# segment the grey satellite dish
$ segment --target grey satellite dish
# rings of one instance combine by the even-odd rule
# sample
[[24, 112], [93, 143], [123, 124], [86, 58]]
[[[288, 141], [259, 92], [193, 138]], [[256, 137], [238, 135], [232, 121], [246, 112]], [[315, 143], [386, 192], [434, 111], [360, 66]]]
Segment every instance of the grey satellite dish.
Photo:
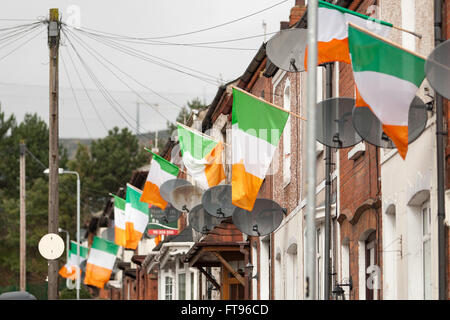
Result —
[[176, 187], [184, 185], [192, 185], [190, 182], [184, 179], [171, 179], [161, 184], [160, 189], [160, 194], [163, 199], [168, 202], [172, 202], [171, 195], [172, 192]]
[[439, 94], [448, 99], [450, 99], [450, 40], [447, 40], [436, 47], [431, 53], [428, 57], [425, 63], [425, 69], [426, 77], [431, 85]]
[[[356, 130], [361, 136], [367, 142], [378, 147], [390, 149], [395, 148], [395, 146], [391, 139], [383, 132], [382, 125], [379, 120], [368, 107], [355, 107], [353, 111], [353, 124]], [[428, 117], [427, 111], [427, 107], [420, 98], [416, 96], [413, 100], [410, 106], [408, 118], [408, 140], [409, 144], [413, 142], [422, 134], [425, 129]]]
[[205, 234], [212, 230], [216, 226], [221, 223], [222, 219], [215, 217], [211, 215], [206, 212], [201, 204], [199, 204], [193, 208], [189, 213], [189, 225], [197, 231], [203, 234]]
[[299, 72], [305, 70], [305, 53], [307, 45], [307, 29], [294, 28], [290, 29], [281, 30], [268, 41], [266, 45], [266, 53], [270, 61], [280, 69], [291, 72]]
[[240, 231], [251, 236], [263, 236], [271, 233], [277, 229], [283, 220], [284, 214], [284, 209], [277, 203], [269, 199], [256, 199], [254, 206], [252, 211], [248, 211], [238, 207], [234, 210], [232, 221]]
[[346, 148], [357, 144], [362, 140], [361, 136], [355, 131], [352, 120], [352, 113], [355, 103], [355, 99], [342, 97], [344, 98], [332, 98], [322, 101], [317, 104], [316, 115], [316, 139], [321, 143], [326, 146], [339, 149], [342, 148]]
[[231, 217], [236, 207], [232, 204], [231, 193], [231, 185], [218, 185], [211, 188], [205, 191], [202, 197], [202, 204], [207, 213], [220, 218]]
[[10, 291], [12, 292], [7, 292], [0, 294], [0, 300], [37, 300], [37, 298], [35, 296], [28, 292], [24, 291]]
[[109, 241], [114, 242], [115, 240], [115, 231], [114, 227], [109, 227], [102, 231], [100, 237]]
[[201, 203], [203, 193], [202, 189], [196, 186], [190, 185], [183, 185], [179, 186], [173, 190], [171, 196], [172, 202], [171, 202], [174, 207], [180, 211], [186, 211], [188, 212], [197, 205]]
[[156, 206], [154, 206], [150, 207], [150, 211], [151, 217], [157, 220], [162, 223], [169, 223], [178, 220], [181, 214], [181, 211], [177, 210], [171, 203], [168, 203], [168, 204], [164, 210]]

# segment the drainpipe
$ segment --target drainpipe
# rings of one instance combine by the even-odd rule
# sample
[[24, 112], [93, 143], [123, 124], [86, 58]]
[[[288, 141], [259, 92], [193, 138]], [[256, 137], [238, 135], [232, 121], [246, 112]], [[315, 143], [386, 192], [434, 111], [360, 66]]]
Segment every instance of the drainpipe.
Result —
[[[437, 155], [437, 205], [438, 227], [438, 262], [439, 268], [438, 272], [439, 284], [439, 300], [446, 300], [446, 270], [445, 235], [445, 195], [444, 174], [445, 176], [444, 159], [444, 146], [445, 138], [448, 133], [444, 131], [443, 114], [443, 100], [442, 96], [435, 92], [436, 120], [436, 133]], [[439, 45], [443, 41], [442, 30], [442, 0], [434, 0], [434, 25], [435, 47]]]
[[[324, 282], [324, 300], [330, 300], [331, 284], [331, 263], [330, 259], [331, 237], [331, 172], [332, 156], [331, 147], [325, 145], [325, 223], [325, 234], [324, 255], [325, 253], [324, 262], [324, 273], [325, 277]], [[329, 63], [325, 65], [326, 71], [326, 99], [332, 98], [332, 64]]]

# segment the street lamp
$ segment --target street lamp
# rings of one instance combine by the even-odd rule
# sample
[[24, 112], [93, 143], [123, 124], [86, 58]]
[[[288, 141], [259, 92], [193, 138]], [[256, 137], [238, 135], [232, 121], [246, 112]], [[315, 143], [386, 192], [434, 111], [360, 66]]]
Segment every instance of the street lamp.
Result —
[[[62, 168], [59, 168], [58, 171], [59, 174], [75, 174], [77, 178], [77, 237], [76, 235], [77, 241], [77, 269], [76, 288], [76, 292], [77, 300], [79, 300], [80, 282], [81, 275], [80, 272], [80, 217], [80, 179], [79, 174], [75, 171], [67, 171]], [[48, 168], [44, 170], [44, 174], [49, 174], [49, 170]]]

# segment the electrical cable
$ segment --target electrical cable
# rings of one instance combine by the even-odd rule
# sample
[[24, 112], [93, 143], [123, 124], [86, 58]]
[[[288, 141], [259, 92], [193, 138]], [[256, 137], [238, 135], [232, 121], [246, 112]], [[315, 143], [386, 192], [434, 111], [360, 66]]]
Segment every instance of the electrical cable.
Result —
[[131, 128], [137, 131], [141, 135], [150, 139], [150, 137], [143, 133], [142, 133], [130, 123], [127, 119], [116, 107], [116, 105], [126, 114], [131, 118], [132, 118], [121, 106], [113, 96], [109, 92], [103, 85], [100, 80], [96, 77], [94, 72], [92, 70], [84, 60], [69, 38], [68, 38], [66, 33], [64, 29], [61, 30], [65, 35], [70, 45], [74, 51], [81, 63], [86, 72], [105, 99], [128, 125]]
[[[106, 39], [102, 38], [98, 38], [98, 36], [88, 35], [87, 36], [100, 42], [107, 46], [111, 47], [135, 57], [165, 67], [167, 67], [173, 70], [180, 72], [180, 70], [178, 70], [155, 61], [146, 57], [142, 57], [143, 55], [146, 56], [161, 60], [179, 67], [185, 68], [185, 69], [196, 72], [210, 78], [214, 81], [219, 82], [221, 80], [213, 76], [205, 73], [182, 65], [154, 55], [148, 53], [144, 51], [140, 50], [118, 43], [114, 40]], [[188, 75], [195, 76], [190, 74]], [[217, 85], [217, 83], [214, 84]]]
[[61, 59], [63, 63], [63, 64], [67, 79], [68, 79], [69, 83], [75, 102], [76, 105], [79, 111], [82, 121], [90, 139], [92, 140], [92, 135], [91, 135], [85, 120], [81, 110], [81, 108], [78, 102], [78, 100], [75, 94], [75, 92], [69, 74], [63, 55], [61, 55]]
[[155, 111], [159, 114], [165, 119], [170, 122], [174, 122], [165, 116], [158, 110], [151, 105], [153, 104], [148, 103], [141, 95], [132, 88], [122, 79], [113, 71], [102, 62], [99, 59], [96, 55], [91, 52], [93, 51], [105, 61], [122, 73], [124, 74], [137, 83], [158, 96], [181, 109], [183, 108], [177, 104], [169, 99], [161, 95], [152, 89], [146, 86], [124, 71], [122, 70], [113, 63], [100, 54], [94, 49], [93, 49], [77, 36], [75, 35], [78, 41], [84, 48], [87, 51], [109, 71], [120, 81], [126, 86], [140, 98], [149, 106]]
[[99, 120], [106, 132], [108, 132], [108, 130], [103, 120], [91, 98], [84, 83], [80, 74], [70, 53], [70, 52], [67, 47], [65, 47], [68, 55], [71, 61], [73, 68], [76, 72], [79, 80], [89, 101], [97, 116]]
[[[35, 34], [30, 38], [25, 41], [15, 48], [5, 55], [0, 57], [0, 61], [2, 60], [11, 54], [15, 52], [26, 44], [30, 42], [30, 41], [34, 39], [42, 33], [45, 31], [43, 30], [41, 30], [41, 31], [36, 34]], [[28, 35], [33, 32], [31, 31]]]
[[28, 33], [40, 27], [40, 25], [35, 25], [37, 26], [27, 27], [20, 30], [15, 30], [11, 32], [9, 32], [0, 36], [0, 42], [3, 42], [3, 46], [1, 47], [0, 48], [1, 49], [8, 46], [9, 45], [22, 38]]
[[245, 16], [223, 23], [213, 26], [192, 31], [188, 32], [171, 35], [162, 36], [154, 37], [132, 37], [106, 32], [84, 27], [83, 29], [90, 30], [107, 35], [118, 38], [125, 38], [137, 40], [152, 40], [172, 38], [182, 36], [189, 35], [202, 32], [207, 31], [214, 29], [237, 22], [258, 14], [273, 8], [286, 2], [290, 0], [284, 0], [280, 2]]

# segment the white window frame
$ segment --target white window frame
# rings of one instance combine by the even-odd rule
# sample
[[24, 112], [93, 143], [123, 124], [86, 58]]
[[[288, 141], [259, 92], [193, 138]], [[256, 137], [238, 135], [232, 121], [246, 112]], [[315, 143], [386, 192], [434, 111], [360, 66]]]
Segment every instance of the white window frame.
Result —
[[[422, 267], [422, 275], [423, 297], [426, 301], [432, 299], [432, 278], [431, 265], [432, 267], [431, 258], [431, 209], [429, 199], [421, 206], [422, 236], [422, 245], [421, 249]], [[425, 246], [429, 246], [428, 247], [429, 256], [427, 258], [425, 251]], [[427, 277], [427, 268], [429, 273]]]
[[[173, 300], [174, 286], [174, 282], [173, 277], [169, 275], [165, 275], [164, 282], [164, 300]], [[168, 294], [168, 289], [170, 289], [170, 291]], [[169, 280], [171, 281], [168, 281]]]

